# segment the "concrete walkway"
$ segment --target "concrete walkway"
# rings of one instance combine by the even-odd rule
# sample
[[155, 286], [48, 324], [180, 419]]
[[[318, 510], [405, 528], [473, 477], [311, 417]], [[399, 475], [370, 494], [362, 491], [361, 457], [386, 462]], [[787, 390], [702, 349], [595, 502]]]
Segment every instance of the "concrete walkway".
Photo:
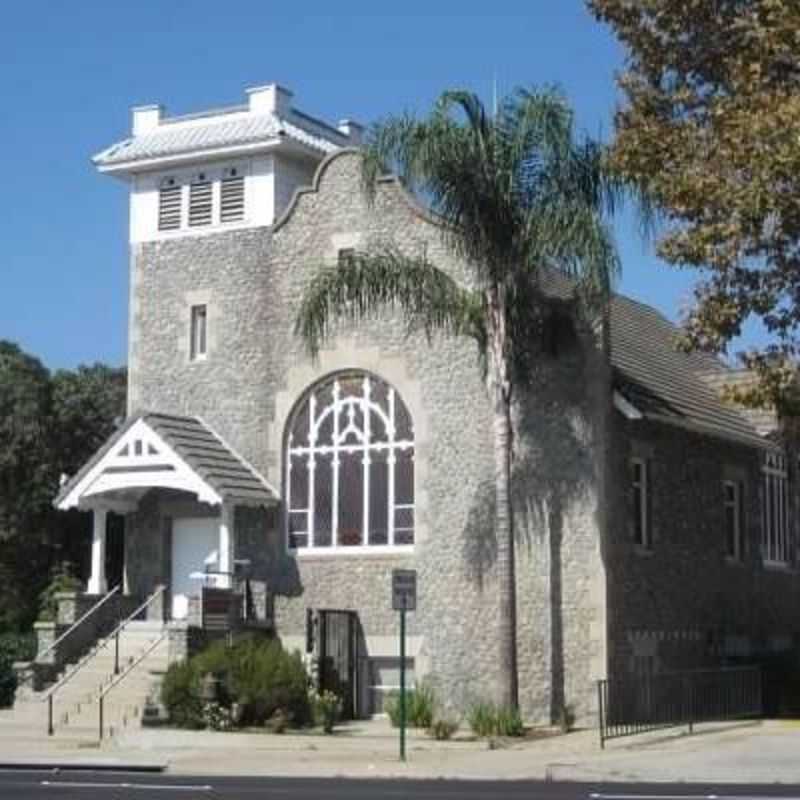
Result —
[[[605, 751], [600, 751], [596, 731], [584, 731], [541, 739], [501, 742], [493, 750], [485, 743], [464, 736], [448, 742], [435, 742], [420, 732], [410, 732], [407, 764], [399, 762], [397, 733], [383, 719], [343, 726], [333, 737], [315, 734], [221, 733], [148, 729], [126, 732], [101, 748], [87, 744], [71, 750], [43, 740], [41, 751], [27, 754], [41, 759], [52, 758], [109, 761], [142, 765], [166, 763], [170, 773], [202, 775], [265, 775], [299, 777], [317, 776], [585, 780], [590, 781], [669, 781], [727, 783], [800, 783], [800, 724], [788, 722], [738, 723], [698, 726], [693, 737], [677, 730], [609, 742]], [[5, 738], [0, 741], [0, 762], [21, 757], [19, 744]]]

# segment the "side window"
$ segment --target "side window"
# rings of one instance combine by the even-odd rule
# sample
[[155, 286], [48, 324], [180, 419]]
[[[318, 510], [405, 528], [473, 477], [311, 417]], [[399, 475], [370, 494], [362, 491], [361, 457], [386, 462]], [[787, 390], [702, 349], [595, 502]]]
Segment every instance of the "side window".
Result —
[[634, 543], [644, 549], [651, 549], [652, 541], [650, 526], [650, 487], [649, 464], [645, 459], [635, 458], [630, 461], [630, 477], [631, 483]]
[[351, 262], [355, 254], [355, 250], [352, 248], [343, 248], [339, 250], [337, 256], [337, 262], [339, 266], [347, 265]]
[[190, 359], [193, 361], [201, 360], [207, 357], [207, 305], [195, 305], [191, 307], [190, 332]]
[[742, 561], [744, 554], [744, 543], [743, 484], [737, 481], [723, 481], [723, 499], [724, 509], [726, 557], [731, 560]]

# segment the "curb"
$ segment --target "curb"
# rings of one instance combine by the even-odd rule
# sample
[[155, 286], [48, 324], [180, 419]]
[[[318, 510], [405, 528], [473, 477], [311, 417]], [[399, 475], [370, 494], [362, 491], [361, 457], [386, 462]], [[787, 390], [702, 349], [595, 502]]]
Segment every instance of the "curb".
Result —
[[109, 760], [97, 761], [85, 760], [2, 760], [0, 764], [0, 771], [15, 771], [72, 772], [76, 771], [144, 773], [163, 773], [167, 767], [167, 763], [145, 762], [129, 762]]

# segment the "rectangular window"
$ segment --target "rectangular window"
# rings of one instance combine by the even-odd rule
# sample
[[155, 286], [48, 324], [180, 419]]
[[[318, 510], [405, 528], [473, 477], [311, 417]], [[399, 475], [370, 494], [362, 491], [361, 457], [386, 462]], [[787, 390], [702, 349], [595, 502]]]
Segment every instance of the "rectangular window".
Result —
[[725, 529], [726, 545], [726, 555], [728, 559], [739, 561], [743, 559], [744, 549], [743, 545], [744, 539], [743, 486], [742, 482], [728, 481], [723, 481], [723, 494]]
[[189, 223], [190, 227], [206, 226], [212, 224], [213, 200], [213, 184], [202, 172], [190, 183], [189, 200]]
[[205, 358], [207, 354], [207, 309], [206, 305], [194, 305], [191, 309], [190, 340], [190, 357], [193, 361]]
[[338, 265], [341, 266], [351, 263], [353, 259], [356, 251], [352, 248], [343, 248], [338, 251], [337, 257]]
[[162, 231], [177, 230], [181, 225], [182, 186], [173, 178], [165, 178], [162, 182], [159, 191], [158, 229]]
[[762, 468], [763, 483], [762, 488], [762, 531], [761, 548], [763, 560], [768, 563], [779, 564], [787, 564], [792, 560], [794, 547], [789, 509], [789, 486], [787, 465], [785, 456], [780, 453], [768, 453]]
[[245, 215], [245, 188], [244, 177], [238, 168], [231, 168], [226, 170], [220, 184], [220, 223], [228, 223], [243, 220]]
[[638, 458], [631, 461], [631, 483], [633, 518], [633, 532], [635, 544], [646, 549], [651, 548], [651, 534], [649, 522], [649, 473], [647, 461]]

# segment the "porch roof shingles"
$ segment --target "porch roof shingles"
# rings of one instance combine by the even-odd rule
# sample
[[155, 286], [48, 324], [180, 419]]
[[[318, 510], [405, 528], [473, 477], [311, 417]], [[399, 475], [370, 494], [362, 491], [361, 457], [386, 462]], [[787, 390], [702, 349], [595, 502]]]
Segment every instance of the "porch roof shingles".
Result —
[[236, 454], [199, 418], [157, 413], [141, 413], [132, 416], [110, 437], [89, 461], [68, 481], [62, 486], [54, 503], [58, 507], [93, 468], [113, 449], [115, 445], [135, 423], [141, 420], [166, 442], [194, 473], [209, 485], [224, 500], [240, 500], [247, 503], [272, 504], [277, 501], [277, 494], [262, 477]]
[[265, 481], [198, 418], [151, 413], [144, 415], [145, 421], [183, 458], [192, 469], [206, 481], [224, 498], [269, 502], [274, 502], [278, 498]]

